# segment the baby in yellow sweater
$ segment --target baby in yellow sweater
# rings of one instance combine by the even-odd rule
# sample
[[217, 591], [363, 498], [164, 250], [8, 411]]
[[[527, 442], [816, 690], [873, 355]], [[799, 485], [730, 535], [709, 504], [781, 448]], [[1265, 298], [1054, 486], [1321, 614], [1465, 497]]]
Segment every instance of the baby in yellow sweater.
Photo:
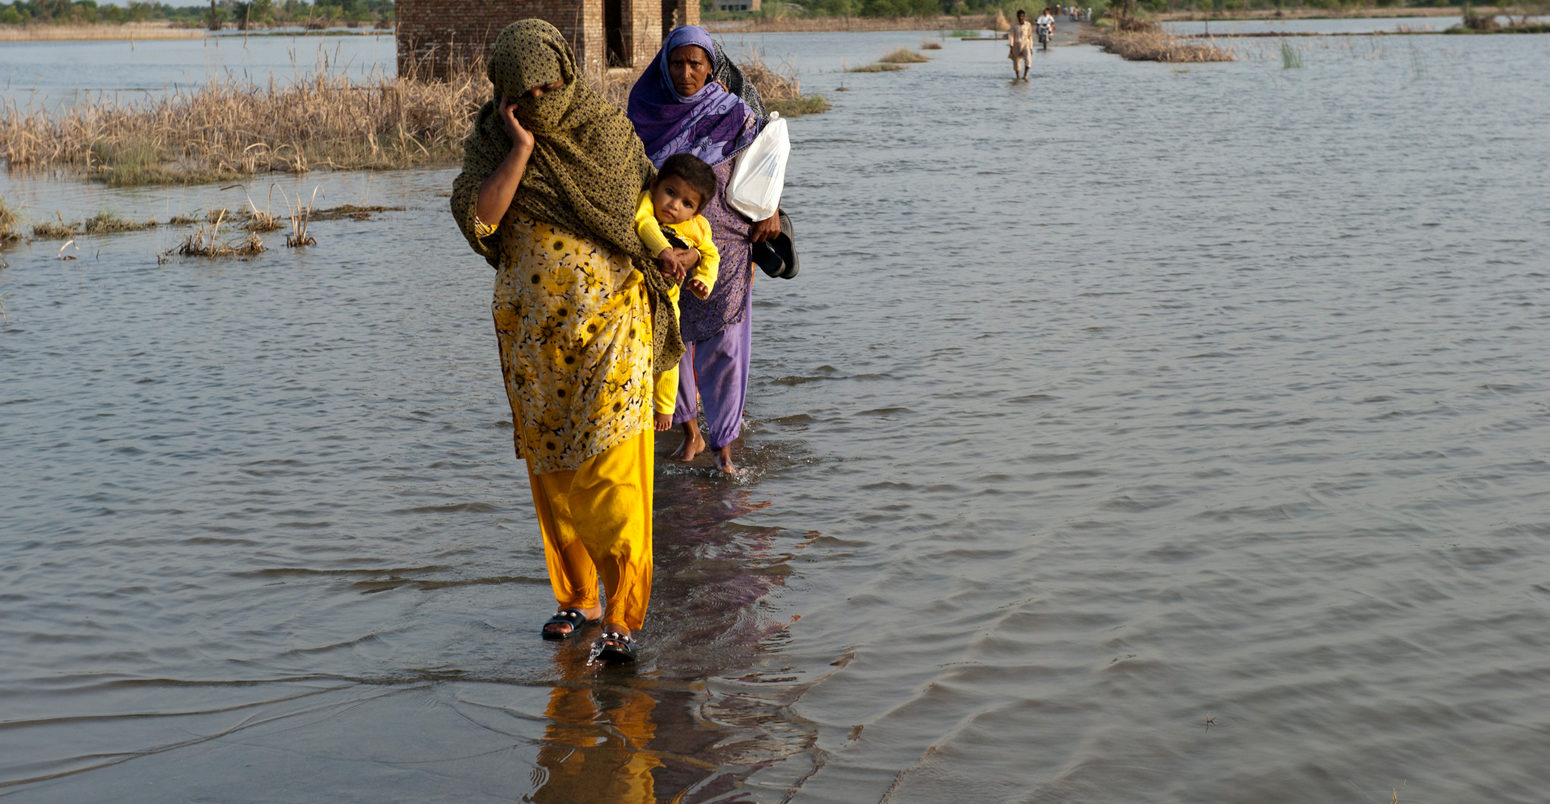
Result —
[[[660, 258], [669, 248], [693, 248], [699, 252], [699, 261], [682, 282], [700, 299], [708, 297], [718, 276], [719, 254], [713, 242], [708, 221], [699, 214], [714, 196], [717, 186], [715, 174], [705, 162], [689, 154], [675, 154], [664, 161], [650, 187], [640, 195], [635, 219], [637, 232], [649, 253]], [[676, 366], [655, 376], [653, 399], [655, 429], [662, 432], [671, 428], [680, 372]], [[679, 286], [674, 284], [668, 295], [676, 319], [678, 315]]]

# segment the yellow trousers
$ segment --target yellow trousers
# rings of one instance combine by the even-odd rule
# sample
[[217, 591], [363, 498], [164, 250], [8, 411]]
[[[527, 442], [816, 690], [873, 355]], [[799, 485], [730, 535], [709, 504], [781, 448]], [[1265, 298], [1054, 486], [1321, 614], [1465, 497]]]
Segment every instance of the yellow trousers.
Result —
[[[655, 413], [671, 415], [675, 411], [679, 379], [679, 365], [675, 364], [668, 369], [653, 376], [653, 409]], [[680, 320], [679, 302], [681, 286], [676, 284], [670, 286], [666, 295], [672, 305], [675, 321]]]
[[652, 584], [652, 512], [654, 457], [654, 433], [648, 429], [583, 462], [576, 470], [529, 475], [543, 540], [549, 576], [559, 608], [591, 608], [599, 604], [599, 575], [607, 594], [606, 622], [633, 631], [643, 626]]

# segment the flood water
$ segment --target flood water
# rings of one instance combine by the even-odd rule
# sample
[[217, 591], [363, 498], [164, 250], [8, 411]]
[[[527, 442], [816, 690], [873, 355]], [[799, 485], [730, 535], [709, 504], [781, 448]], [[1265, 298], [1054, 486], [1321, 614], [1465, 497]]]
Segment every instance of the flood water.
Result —
[[[15, 246], [0, 277], [0, 798], [30, 801], [1388, 802], [1543, 801], [1550, 744], [1550, 421], [1550, 193], [1550, 37], [1514, 35], [1297, 42], [1304, 67], [1284, 70], [1278, 45], [1241, 47], [1239, 62], [1203, 65], [1130, 64], [1081, 46], [1037, 54], [1033, 81], [1012, 85], [1003, 44], [951, 40], [903, 73], [837, 73], [935, 35], [894, 33], [728, 38], [794, 64], [835, 109], [797, 120], [786, 204], [799, 230], [800, 277], [756, 282], [754, 365], [740, 483], [663, 461], [658, 483], [656, 589], [637, 668], [588, 667], [584, 645], [542, 643], [536, 631], [552, 605], [523, 467], [514, 459], [488, 311], [492, 272], [464, 246], [445, 209], [451, 170], [284, 177], [283, 190], [404, 209], [314, 225], [317, 246], [240, 261], [156, 260], [186, 228]], [[108, 210], [135, 219], [269, 201], [270, 177], [245, 186], [130, 190], [11, 177], [0, 191], [31, 222]]]

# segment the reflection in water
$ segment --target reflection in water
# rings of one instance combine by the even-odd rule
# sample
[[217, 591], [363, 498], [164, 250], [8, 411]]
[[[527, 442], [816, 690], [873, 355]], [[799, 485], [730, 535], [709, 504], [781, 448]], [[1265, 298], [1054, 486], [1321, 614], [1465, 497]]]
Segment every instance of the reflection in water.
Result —
[[[750, 490], [698, 471], [670, 468], [659, 477], [656, 519], [656, 580], [651, 610], [643, 636], [643, 654], [637, 667], [606, 667], [587, 662], [585, 646], [596, 630], [556, 649], [554, 668], [561, 681], [550, 692], [532, 802], [638, 802], [704, 800], [736, 789], [743, 778], [772, 759], [812, 750], [817, 733], [794, 722], [786, 707], [789, 691], [770, 701], [754, 696], [709, 695], [703, 680], [745, 675], [768, 639], [785, 625], [765, 621], [758, 604], [783, 584], [790, 556], [778, 550], [780, 530], [739, 524], [736, 520], [769, 507]], [[765, 761], [749, 764], [749, 755]]]
[[663, 765], [649, 747], [656, 730], [650, 716], [657, 702], [647, 693], [625, 687], [603, 685], [593, 688], [556, 686], [552, 691], [545, 714], [548, 720], [538, 758], [544, 776], [528, 800], [545, 803], [592, 801], [625, 804], [644, 804], [656, 801], [652, 772]]

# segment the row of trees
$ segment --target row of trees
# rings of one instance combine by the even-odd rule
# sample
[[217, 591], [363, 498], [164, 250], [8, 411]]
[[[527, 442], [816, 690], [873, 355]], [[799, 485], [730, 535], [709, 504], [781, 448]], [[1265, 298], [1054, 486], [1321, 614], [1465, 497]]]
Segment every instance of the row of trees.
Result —
[[[1017, 0], [790, 0], [764, 0], [762, 11], [731, 15], [715, 12], [715, 0], [701, 0], [702, 16], [709, 18], [724, 18], [728, 16], [785, 17], [933, 17], [943, 14], [957, 16], [992, 14], [999, 9], [1009, 17], [1020, 7], [1028, 9], [1031, 15], [1045, 5], [1059, 5], [1048, 0], [1036, 4]], [[1114, 0], [1115, 4], [1128, 6], [1133, 10], [1156, 12], [1192, 10], [1217, 12], [1252, 9], [1305, 8], [1351, 10], [1375, 7], [1460, 7], [1467, 6], [1471, 0]], [[1110, 5], [1110, 0], [1066, 0], [1101, 11]], [[1529, 0], [1542, 5], [1548, 0]]]
[[394, 0], [277, 0], [217, 0], [208, 7], [194, 6], [177, 7], [154, 1], [132, 0], [125, 6], [89, 0], [14, 0], [8, 3], [0, 2], [0, 24], [113, 24], [133, 22], [162, 21], [201, 27], [213, 25], [291, 26], [392, 23], [394, 17]]

